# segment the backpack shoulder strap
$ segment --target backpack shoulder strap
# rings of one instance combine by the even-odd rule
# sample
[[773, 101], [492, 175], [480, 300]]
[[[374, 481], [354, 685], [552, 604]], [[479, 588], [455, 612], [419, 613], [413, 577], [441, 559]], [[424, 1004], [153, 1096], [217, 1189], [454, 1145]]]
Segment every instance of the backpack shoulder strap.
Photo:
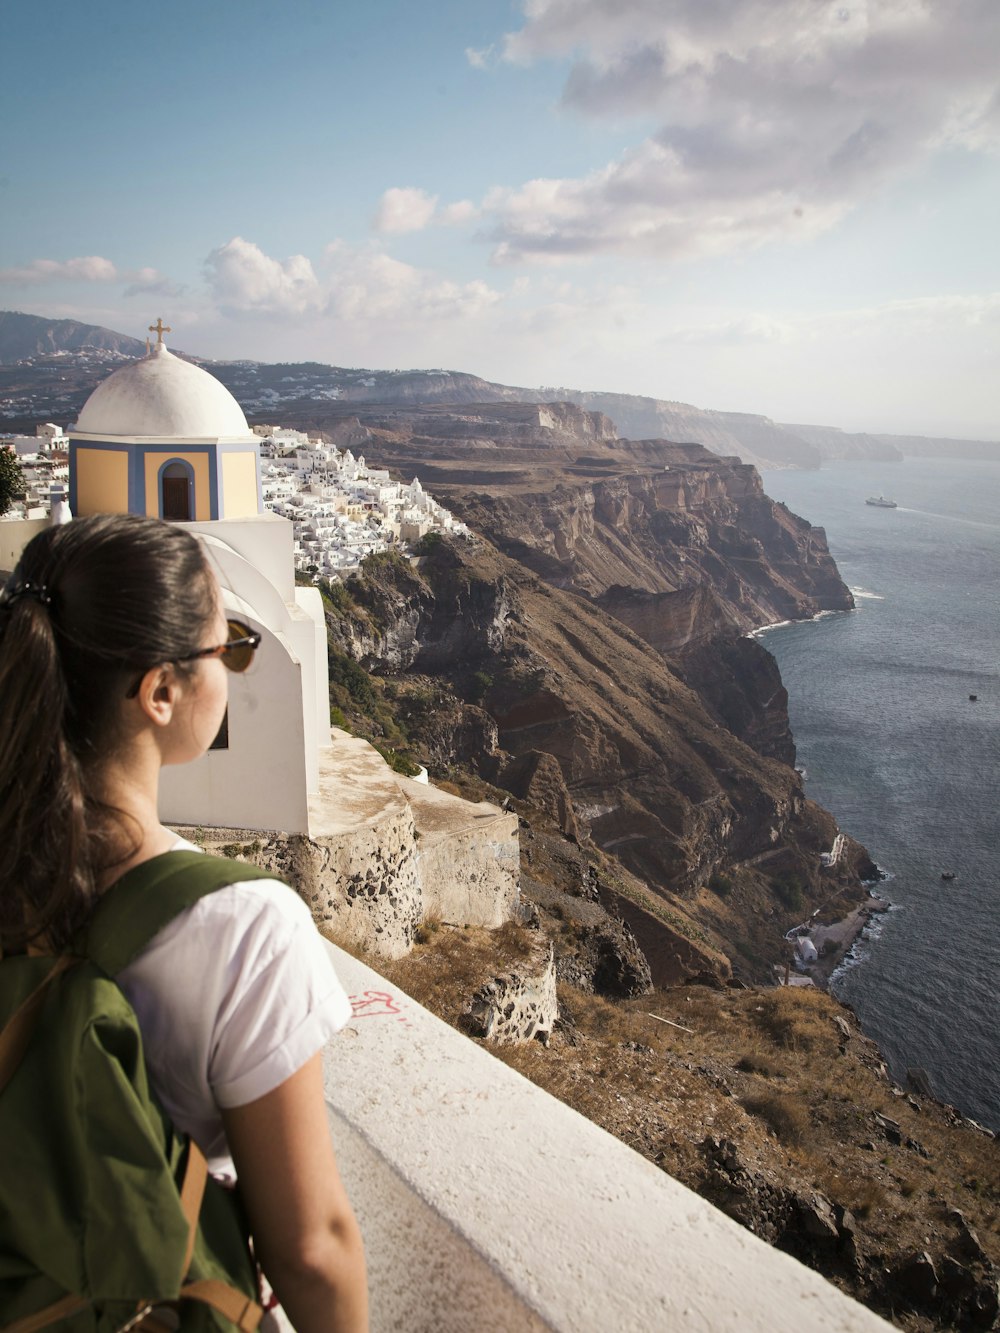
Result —
[[158, 855], [128, 871], [103, 894], [78, 942], [78, 950], [98, 965], [107, 975], [115, 976], [129, 964], [164, 927], [183, 911], [208, 894], [235, 883], [275, 876], [256, 866], [194, 851], [176, 850]]

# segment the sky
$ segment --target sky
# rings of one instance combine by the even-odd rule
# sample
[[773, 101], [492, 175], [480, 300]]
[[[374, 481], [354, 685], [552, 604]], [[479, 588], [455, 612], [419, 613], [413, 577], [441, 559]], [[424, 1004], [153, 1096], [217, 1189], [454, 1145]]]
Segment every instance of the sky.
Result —
[[517, 385], [623, 392], [848, 429], [1000, 439], [1000, 0], [306, 0], [184, 0], [128, 7], [119, 0], [0, 0], [5, 95], [0, 131], [0, 308], [84, 320], [139, 337], [161, 315], [178, 350], [217, 359], [309, 360], [382, 369], [446, 367]]

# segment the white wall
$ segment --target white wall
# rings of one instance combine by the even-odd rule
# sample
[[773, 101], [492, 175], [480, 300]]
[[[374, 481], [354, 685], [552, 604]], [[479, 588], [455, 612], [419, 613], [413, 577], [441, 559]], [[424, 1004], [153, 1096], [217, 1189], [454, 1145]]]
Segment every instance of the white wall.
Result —
[[552, 1328], [570, 1333], [661, 1333], [679, 1329], [718, 1333], [886, 1333], [890, 1326], [791, 1258], [769, 1247], [609, 1135], [540, 1090], [423, 1009], [363, 964], [329, 945], [335, 965], [355, 1004], [355, 1019], [325, 1050], [325, 1084], [332, 1134], [345, 1180], [364, 1233], [370, 1280], [373, 1333], [517, 1333]]
[[253, 517], [188, 523], [185, 527], [196, 534], [213, 535], [258, 568], [286, 602], [294, 601], [293, 527], [289, 521], [268, 512]]
[[309, 797], [319, 789], [319, 749], [329, 743], [328, 677], [324, 613], [318, 590], [295, 588], [292, 564], [292, 527], [286, 521], [268, 517], [185, 525], [201, 537], [221, 585], [226, 610], [262, 632], [263, 642], [247, 674], [230, 679], [229, 750], [212, 751], [181, 771], [165, 770], [161, 783], [161, 807], [167, 820], [175, 823], [309, 833]]
[[0, 571], [12, 571], [20, 557], [22, 550], [29, 540], [49, 526], [49, 519], [47, 515], [43, 517], [28, 519], [0, 519]]

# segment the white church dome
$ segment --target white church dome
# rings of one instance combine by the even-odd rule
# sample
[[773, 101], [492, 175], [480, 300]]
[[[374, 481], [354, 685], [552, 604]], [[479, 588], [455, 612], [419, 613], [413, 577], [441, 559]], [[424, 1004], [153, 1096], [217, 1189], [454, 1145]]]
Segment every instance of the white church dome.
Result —
[[245, 416], [236, 399], [220, 381], [206, 371], [173, 355], [159, 342], [146, 357], [113, 373], [94, 390], [82, 409], [74, 431], [94, 437], [166, 437], [195, 439], [244, 438], [252, 435]]

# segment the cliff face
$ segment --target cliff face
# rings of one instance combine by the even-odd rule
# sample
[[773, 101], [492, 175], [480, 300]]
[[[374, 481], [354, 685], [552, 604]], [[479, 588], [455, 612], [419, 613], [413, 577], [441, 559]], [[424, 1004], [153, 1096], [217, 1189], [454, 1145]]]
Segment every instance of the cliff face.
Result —
[[[623, 617], [649, 627], [650, 640], [665, 648], [731, 628], [743, 631], [779, 620], [809, 616], [823, 609], [848, 609], [853, 603], [829, 554], [824, 532], [767, 498], [756, 469], [733, 458], [720, 458], [702, 447], [659, 440], [619, 440], [607, 417], [566, 404], [530, 405], [492, 404], [457, 408], [392, 409], [385, 407], [310, 414], [312, 425], [324, 424], [334, 437], [348, 429], [368, 460], [410, 476], [418, 473], [426, 488], [495, 546], [554, 585], [596, 599], [611, 613], [618, 598]], [[658, 596], [654, 610], [641, 611], [642, 596]]]
[[504, 404], [327, 410], [326, 427], [335, 437], [347, 430], [368, 461], [420, 480], [485, 541], [431, 544], [416, 570], [402, 558], [376, 557], [346, 587], [351, 606], [330, 624], [340, 650], [374, 673], [392, 676], [395, 714], [419, 756], [435, 766], [458, 764], [540, 810], [567, 835], [600, 850], [636, 879], [625, 894], [607, 878], [602, 893], [626, 916], [664, 981], [716, 966], [707, 958], [721, 952], [750, 975], [782, 953], [781, 934], [811, 904], [857, 891], [856, 866], [868, 858], [857, 848], [836, 872], [821, 871], [819, 857], [833, 842], [834, 821], [806, 800], [793, 760], [784, 692], [773, 659], [743, 634], [759, 625], [852, 606], [820, 531], [767, 498], [755, 468], [699, 447], [660, 440], [620, 441], [605, 417], [572, 404]]
[[[477, 531], [555, 585], [589, 595], [666, 651], [725, 626], [743, 630], [786, 619], [807, 617], [822, 609], [846, 609], [853, 604], [829, 554], [824, 533], [767, 500], [755, 469], [731, 460], [706, 461], [704, 451], [692, 446], [680, 461], [657, 467], [653, 447], [617, 443], [615, 475], [565, 476], [553, 485], [453, 492], [442, 497]], [[656, 598], [655, 608], [642, 607], [643, 596]]]
[[[771, 916], [794, 918], [779, 898], [789, 880], [796, 882], [795, 910], [853, 889], [859, 848], [834, 875], [819, 870], [819, 853], [832, 844], [834, 822], [805, 799], [799, 776], [785, 761], [791, 749], [782, 701], [775, 667], [755, 644], [736, 637], [711, 665], [701, 698], [652, 646], [590, 600], [547, 585], [530, 571], [484, 543], [441, 543], [413, 569], [404, 560], [382, 559], [346, 583], [351, 608], [330, 618], [335, 645], [372, 671], [391, 676], [394, 708], [417, 751], [438, 770], [456, 762], [540, 809], [564, 832], [607, 853], [644, 887], [638, 894], [605, 877], [603, 896], [626, 915], [663, 983], [706, 969], [715, 970], [721, 954], [749, 976], [765, 960], [781, 955], [781, 933]], [[726, 901], [707, 888], [720, 875], [727, 881]], [[759, 675], [742, 670], [747, 649]]]
[[717, 454], [738, 456], [746, 462], [768, 466], [806, 468], [819, 468], [822, 453], [811, 441], [798, 435], [795, 428], [780, 425], [763, 415], [702, 409], [690, 404], [632, 395], [574, 391], [553, 391], [553, 395], [564, 394], [568, 400], [582, 407], [603, 412], [614, 421], [620, 435], [632, 438], [655, 437], [697, 442]]

